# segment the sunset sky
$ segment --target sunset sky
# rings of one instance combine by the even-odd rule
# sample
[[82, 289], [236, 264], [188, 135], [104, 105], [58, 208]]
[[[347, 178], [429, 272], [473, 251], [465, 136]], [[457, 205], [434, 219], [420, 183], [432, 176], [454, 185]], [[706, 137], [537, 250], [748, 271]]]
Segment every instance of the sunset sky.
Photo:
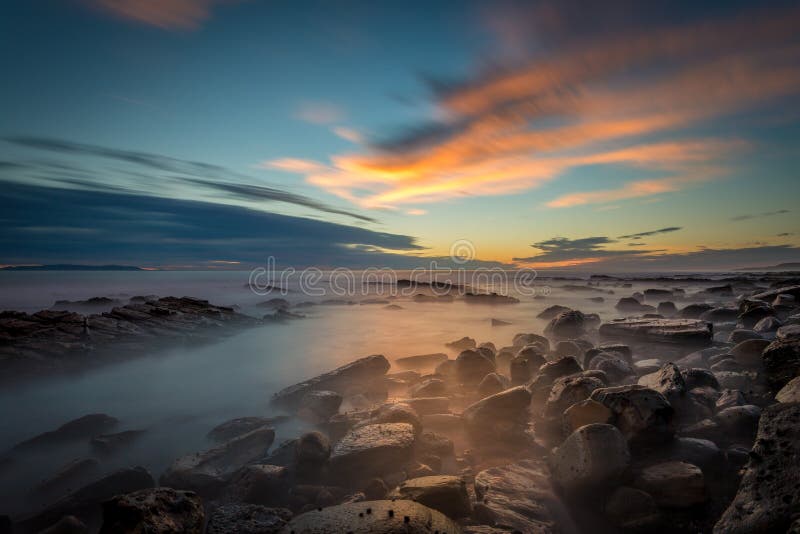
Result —
[[20, 0], [4, 2], [0, 19], [0, 223], [0, 265], [39, 263], [123, 264], [168, 268], [243, 268], [263, 263], [270, 254], [286, 265], [413, 267], [449, 255], [453, 242], [470, 241], [476, 254], [474, 265], [553, 267], [576, 266], [602, 270], [696, 270], [762, 266], [800, 260], [800, 12], [797, 2], [469, 2], [292, 2], [249, 0]]

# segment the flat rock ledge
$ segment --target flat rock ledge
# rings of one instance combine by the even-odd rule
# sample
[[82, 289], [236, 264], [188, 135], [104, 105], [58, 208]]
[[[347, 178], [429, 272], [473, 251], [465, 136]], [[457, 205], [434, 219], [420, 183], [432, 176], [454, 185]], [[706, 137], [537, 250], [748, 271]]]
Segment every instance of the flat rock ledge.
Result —
[[713, 325], [705, 321], [693, 319], [632, 318], [616, 319], [602, 325], [599, 330], [601, 336], [609, 338], [621, 338], [649, 342], [705, 346], [710, 345], [713, 340]]

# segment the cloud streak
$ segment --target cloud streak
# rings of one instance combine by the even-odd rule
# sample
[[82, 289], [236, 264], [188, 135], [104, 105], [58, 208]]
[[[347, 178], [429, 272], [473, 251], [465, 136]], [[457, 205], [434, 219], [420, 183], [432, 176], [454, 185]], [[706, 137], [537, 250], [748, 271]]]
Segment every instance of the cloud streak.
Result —
[[642, 237], [650, 236], [659, 234], [670, 233], [677, 231], [682, 230], [682, 227], [666, 227], [656, 230], [636, 233], [627, 235], [619, 236], [618, 240], [619, 239], [639, 239]]
[[790, 213], [790, 210], [784, 209], [779, 210], [761, 213], [757, 214], [748, 214], [736, 216], [729, 219], [732, 221], [737, 221], [753, 220], [751, 219], [770, 217], [783, 214]]
[[206, 21], [210, 18], [213, 5], [222, 3], [222, 0], [88, 0], [89, 5], [98, 10], [118, 18], [156, 27], [167, 30], [196, 30]]

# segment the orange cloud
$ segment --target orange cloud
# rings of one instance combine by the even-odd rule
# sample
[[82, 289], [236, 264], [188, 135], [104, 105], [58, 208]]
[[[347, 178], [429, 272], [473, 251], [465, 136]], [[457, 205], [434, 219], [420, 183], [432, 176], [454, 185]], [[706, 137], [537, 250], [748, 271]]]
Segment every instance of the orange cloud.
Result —
[[90, 0], [90, 5], [117, 17], [165, 29], [192, 30], [199, 28], [210, 16], [212, 4], [221, 2], [218, 0]]

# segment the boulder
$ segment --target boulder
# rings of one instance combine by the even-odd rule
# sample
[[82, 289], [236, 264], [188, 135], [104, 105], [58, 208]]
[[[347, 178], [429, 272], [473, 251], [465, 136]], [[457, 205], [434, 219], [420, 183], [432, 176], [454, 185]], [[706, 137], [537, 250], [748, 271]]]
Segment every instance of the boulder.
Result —
[[690, 304], [680, 310], [679, 315], [681, 318], [690, 319], [696, 319], [700, 318], [702, 314], [714, 308], [713, 306], [706, 304], [698, 303]]
[[198, 495], [192, 492], [163, 487], [158, 487], [116, 496], [103, 503], [103, 523], [100, 531], [102, 534], [131, 533], [142, 533], [165, 534], [177, 532], [189, 534], [202, 534], [204, 530], [205, 515], [202, 503]]
[[278, 504], [284, 500], [290, 480], [290, 472], [287, 467], [267, 464], [251, 464], [241, 468], [233, 474], [222, 492], [220, 501], [263, 505], [270, 506]]
[[755, 327], [759, 322], [765, 318], [774, 316], [775, 311], [772, 307], [765, 303], [762, 305], [757, 305], [744, 311], [738, 316], [739, 324], [746, 329], [755, 329]]
[[661, 369], [664, 363], [661, 359], [655, 358], [650, 358], [648, 359], [641, 360], [634, 362], [633, 367], [636, 374], [641, 376], [657, 372]]
[[274, 417], [260, 417], [253, 416], [232, 419], [224, 422], [213, 428], [206, 436], [216, 442], [224, 442], [257, 429], [264, 426], [271, 426], [288, 418], [284, 416]]
[[72, 488], [78, 483], [85, 481], [99, 469], [99, 462], [93, 458], [78, 458], [68, 462], [60, 468], [52, 475], [38, 483], [33, 489], [31, 493], [36, 496], [45, 498], [60, 495]]
[[671, 316], [676, 315], [678, 310], [674, 303], [670, 301], [666, 301], [664, 302], [660, 302], [657, 307], [657, 313], [664, 316]]
[[335, 445], [330, 458], [330, 465], [333, 470], [341, 475], [354, 476], [360, 478], [366, 478], [382, 474], [399, 468], [411, 459], [416, 438], [416, 433], [413, 426], [407, 423], [381, 423], [368, 425], [353, 429], [347, 434]]
[[401, 399], [396, 402], [399, 404], [404, 404], [409, 406], [420, 416], [424, 416], [430, 414], [443, 414], [449, 412], [450, 399], [447, 397], [424, 397], [420, 398]]
[[638, 384], [651, 389], [660, 393], [666, 397], [668, 401], [674, 402], [684, 395], [687, 390], [685, 381], [680, 369], [674, 363], [667, 363], [658, 371], [647, 375], [641, 376], [638, 380]]
[[486, 375], [496, 370], [495, 363], [478, 352], [473, 350], [465, 350], [460, 353], [455, 362], [455, 372], [457, 380], [463, 384], [478, 384]]
[[630, 466], [631, 458], [626, 439], [616, 427], [606, 424], [590, 424], [576, 429], [559, 447], [552, 452], [549, 462], [554, 481], [568, 494], [574, 494], [609, 486], [620, 480]]
[[713, 330], [712, 325], [704, 321], [689, 319], [628, 318], [626, 319], [616, 319], [602, 325], [599, 331], [600, 335], [605, 337], [634, 339], [640, 341], [703, 346], [711, 344], [713, 337]]
[[717, 323], [736, 322], [739, 315], [739, 309], [735, 307], [717, 307], [704, 312], [699, 317], [701, 320], [713, 323]]
[[316, 431], [304, 433], [298, 440], [295, 447], [295, 459], [298, 470], [303, 470], [319, 468], [327, 461], [331, 453], [331, 445], [329, 439], [323, 434]]
[[[512, 342], [513, 347], [518, 348], [518, 349], [530, 345], [534, 345], [536, 344], [541, 345], [540, 350], [542, 352], [548, 352], [550, 349], [550, 345], [549, 340], [545, 337], [537, 334], [529, 333], [521, 333], [515, 335]], [[566, 307], [563, 311], [570, 311]], [[553, 317], [558, 314], [557, 312]]]
[[659, 510], [652, 496], [645, 492], [635, 488], [623, 486], [614, 490], [606, 500], [604, 509], [607, 517], [614, 525], [623, 530], [636, 532], [650, 530], [657, 526], [661, 519]]
[[409, 388], [409, 394], [413, 397], [427, 397], [446, 396], [447, 390], [444, 380], [433, 378], [422, 380], [422, 381]]
[[573, 357], [578, 358], [583, 354], [583, 350], [578, 344], [573, 341], [560, 341], [556, 344], [555, 351], [556, 356], [561, 357], [565, 357], [569, 356]]
[[317, 390], [307, 392], [302, 398], [299, 407], [299, 413], [312, 419], [317, 419], [323, 421], [329, 420], [332, 416], [338, 412], [343, 400], [342, 395], [334, 391]]
[[422, 426], [419, 414], [408, 402], [386, 403], [373, 411], [368, 419], [355, 425], [356, 428], [370, 424], [391, 423], [406, 423], [412, 425], [416, 434], [421, 432]]
[[477, 345], [476, 341], [472, 338], [466, 336], [462, 338], [451, 342], [446, 343], [444, 345], [452, 350], [461, 352], [467, 350], [475, 349]]
[[800, 402], [800, 375], [787, 383], [775, 396], [775, 400], [781, 403], [785, 403]]
[[147, 431], [141, 430], [129, 430], [111, 434], [103, 434], [95, 436], [91, 439], [90, 444], [93, 450], [100, 454], [113, 454], [127, 447], [143, 435]]
[[645, 467], [635, 475], [632, 484], [636, 488], [646, 492], [652, 496], [658, 506], [668, 508], [684, 508], [703, 503], [708, 499], [705, 481], [702, 470], [695, 465], [680, 461], [670, 461]]
[[758, 333], [752, 330], [744, 329], [735, 329], [729, 334], [728, 341], [732, 343], [739, 343], [746, 340], [755, 339], [763, 339], [763, 337]]
[[562, 313], [572, 311], [570, 308], [564, 306], [558, 305], [552, 305], [547, 308], [537, 315], [537, 318], [548, 320], [552, 319], [558, 315]]
[[740, 342], [731, 349], [730, 353], [739, 364], [746, 367], [760, 367], [762, 359], [762, 353], [766, 347], [770, 344], [770, 341], [762, 339], [749, 339]]
[[552, 485], [546, 466], [541, 461], [526, 460], [500, 467], [493, 467], [479, 472], [475, 477], [475, 492], [483, 514], [482, 522], [500, 529], [528, 533], [554, 534], [558, 532], [573, 532], [577, 529], [567, 510]]
[[652, 306], [643, 304], [638, 300], [632, 297], [622, 297], [615, 306], [616, 309], [622, 312], [630, 312], [637, 313], [652, 312], [657, 309]]
[[416, 369], [429, 367], [433, 367], [447, 360], [448, 356], [443, 353], [433, 353], [431, 354], [427, 354], [404, 357], [396, 359], [395, 363], [399, 368], [406, 369]]
[[593, 358], [589, 365], [589, 369], [601, 371], [605, 374], [609, 382], [615, 383], [626, 382], [629, 377], [635, 376], [636, 372], [632, 365], [627, 361], [609, 353], [602, 352]]
[[596, 401], [588, 399], [575, 403], [564, 411], [563, 416], [564, 427], [566, 431], [570, 433], [583, 426], [595, 423], [605, 424], [611, 422], [614, 416], [613, 412], [606, 406]]
[[582, 372], [582, 368], [575, 358], [571, 357], [564, 357], [544, 363], [539, 369], [536, 379], [536, 385], [550, 385], [558, 378]]
[[461, 534], [461, 528], [445, 515], [420, 503], [407, 500], [377, 500], [343, 504], [306, 512], [292, 519], [281, 532], [285, 534], [293, 533], [333, 533], [374, 534], [420, 533]]
[[761, 414], [761, 410], [758, 406], [750, 405], [739, 405], [726, 408], [717, 413], [714, 419], [719, 425], [729, 439], [743, 438], [749, 441], [755, 436]]
[[466, 408], [462, 415], [466, 431], [473, 442], [482, 444], [505, 445], [518, 440], [523, 437], [528, 420], [528, 409], [531, 399], [531, 393], [523, 386], [517, 386], [480, 400]]
[[760, 334], [769, 334], [778, 330], [782, 326], [782, 322], [776, 317], [772, 316], [768, 316], [758, 321], [753, 327], [753, 331]]
[[214, 496], [224, 483], [224, 478], [243, 466], [264, 456], [274, 440], [275, 432], [271, 427], [263, 427], [233, 439], [221, 445], [203, 452], [190, 454], [176, 459], [160, 478], [161, 485], [179, 489], [187, 489], [203, 495]]
[[714, 527], [714, 534], [740, 534], [760, 532], [787, 532], [796, 518], [800, 503], [800, 472], [797, 468], [800, 463], [800, 403], [779, 403], [765, 409], [759, 422], [757, 436], [750, 457], [735, 498]]
[[292, 517], [292, 512], [284, 508], [269, 508], [264, 506], [249, 504], [226, 504], [215, 509], [209, 519], [206, 534], [227, 534], [231, 533], [244, 534], [279, 534]]
[[777, 339], [768, 345], [764, 350], [762, 354], [762, 360], [764, 375], [770, 387], [774, 390], [779, 390], [791, 380], [800, 374], [800, 338], [795, 338], [785, 339]]
[[715, 389], [719, 389], [720, 385], [714, 373], [706, 369], [698, 368], [681, 369], [681, 375], [687, 390], [691, 390], [700, 387], [709, 387]]
[[346, 389], [354, 385], [369, 385], [387, 373], [390, 367], [388, 360], [383, 355], [374, 355], [362, 358], [334, 370], [286, 388], [272, 396], [273, 403], [290, 408], [296, 408], [300, 403], [305, 395], [312, 391], [326, 390], [344, 393]]
[[674, 434], [673, 418], [674, 410], [665, 397], [656, 391], [639, 385], [630, 385], [597, 389], [592, 392], [590, 398], [605, 405], [615, 414], [614, 425], [618, 427], [631, 445], [661, 443], [671, 440]]
[[85, 440], [108, 431], [118, 424], [118, 419], [105, 414], [89, 414], [68, 422], [54, 430], [43, 433], [15, 445], [12, 450], [17, 451], [29, 450], [53, 446], [57, 444], [72, 441]]
[[678, 437], [669, 444], [665, 450], [666, 454], [666, 459], [673, 461], [683, 461], [700, 467], [704, 473], [710, 471], [719, 471], [723, 465], [725, 460], [724, 454], [712, 440], [687, 437]]
[[477, 387], [478, 396], [482, 398], [498, 393], [510, 387], [510, 381], [505, 377], [496, 373], [491, 373], [486, 375]]
[[544, 411], [545, 417], [560, 417], [569, 408], [574, 404], [587, 399], [595, 389], [603, 388], [605, 384], [597, 378], [578, 375], [558, 378], [553, 383]]
[[546, 335], [556, 338], [566, 339], [577, 338], [584, 334], [586, 328], [584, 315], [579, 311], [570, 310], [561, 313], [554, 317], [546, 327], [544, 331]]
[[469, 515], [471, 511], [471, 506], [466, 484], [463, 478], [458, 476], [440, 475], [414, 478], [405, 481], [388, 495], [387, 498], [414, 501], [440, 512], [453, 519]]

